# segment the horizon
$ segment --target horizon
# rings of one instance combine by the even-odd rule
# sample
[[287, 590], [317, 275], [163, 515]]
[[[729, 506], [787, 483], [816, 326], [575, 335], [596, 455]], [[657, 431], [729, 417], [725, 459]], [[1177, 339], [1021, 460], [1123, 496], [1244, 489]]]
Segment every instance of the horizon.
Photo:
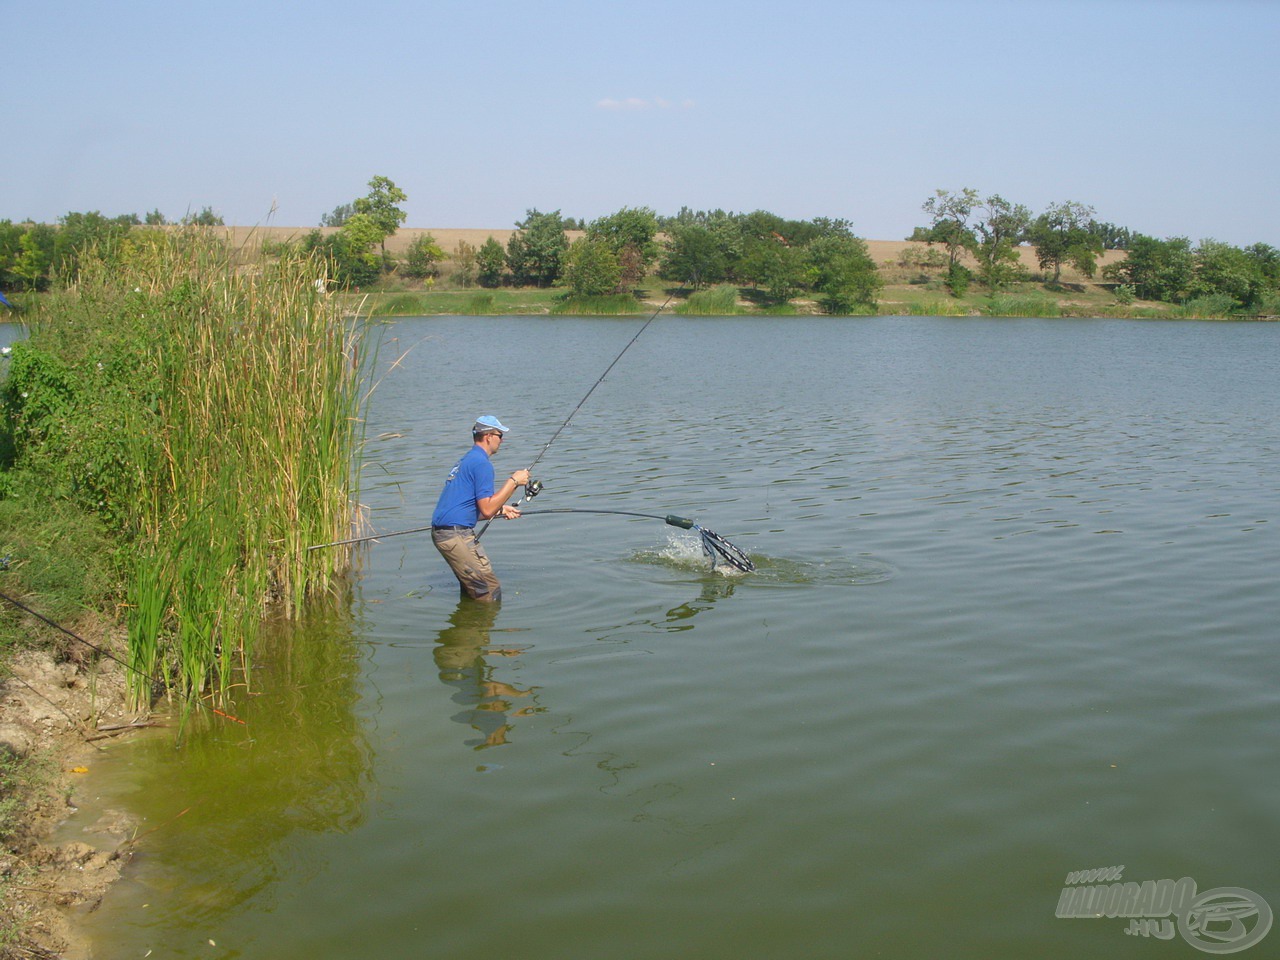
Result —
[[381, 0], [355, 14], [335, 0], [318, 0], [300, 17], [290, 8], [231, 0], [214, 9], [133, 2], [110, 8], [54, 0], [37, 6], [10, 4], [6, 21], [24, 42], [9, 52], [8, 129], [23, 141], [0, 154], [0, 219], [54, 222], [71, 211], [143, 216], [157, 208], [172, 221], [209, 206], [229, 224], [318, 226], [321, 216], [367, 192], [369, 178], [386, 175], [408, 194], [406, 224], [479, 223], [508, 231], [533, 208], [587, 221], [633, 206], [672, 216], [681, 209], [767, 210], [787, 219], [842, 218], [863, 238], [896, 241], [927, 221], [920, 205], [938, 189], [975, 188], [1042, 212], [1051, 203], [1073, 200], [1094, 207], [1096, 219], [1152, 236], [1280, 245], [1280, 196], [1271, 158], [1280, 146], [1280, 66], [1272, 52], [1280, 31], [1280, 5], [1259, 0], [976, 0], [889, 7], [878, 3], [807, 0], [780, 14], [762, 3], [660, 1], [643, 12], [571, 0], [538, 10], [504, 0], [485, 6]]

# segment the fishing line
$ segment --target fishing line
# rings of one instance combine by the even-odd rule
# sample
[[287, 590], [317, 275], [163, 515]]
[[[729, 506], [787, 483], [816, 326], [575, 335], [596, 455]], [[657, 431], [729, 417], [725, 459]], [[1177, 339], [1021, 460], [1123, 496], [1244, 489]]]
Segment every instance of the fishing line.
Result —
[[[554, 432], [528, 467], [530, 473], [565, 428], [624, 355], [675, 296], [675, 292], [671, 292], [667, 298], [649, 317], [617, 355], [569, 414]], [[517, 507], [526, 500], [533, 499], [542, 489], [542, 484], [531, 478], [525, 487], [525, 493], [513, 506]], [[476, 537], [477, 543], [495, 518], [489, 518], [477, 532]]]
[[[18, 600], [0, 591], [0, 599], [25, 612], [45, 624], [86, 646], [101, 656], [115, 662], [127, 670], [150, 682], [153, 686], [166, 685], [160, 678], [150, 675], [116, 656], [109, 651], [86, 640], [64, 626], [45, 616]], [[242, 724], [246, 722], [217, 709], [198, 698], [193, 698], [179, 691], [171, 691], [185, 701], [199, 705], [224, 718]]]
[[704, 553], [710, 561], [714, 570], [720, 561], [742, 572], [752, 572], [756, 569], [754, 563], [744, 551], [725, 538], [687, 518], [671, 514], [661, 515], [618, 510], [578, 508], [551, 508], [522, 512], [522, 517], [550, 514], [580, 513], [587, 514], [608, 514], [659, 520], [677, 528], [697, 531]]
[[[689, 519], [673, 515], [659, 515], [616, 510], [572, 508], [560, 508], [523, 512], [522, 516], [557, 513], [582, 513], [611, 514], [661, 520], [670, 525], [698, 532], [703, 550], [714, 569], [720, 561], [742, 572], [752, 572], [756, 567], [744, 551], [723, 537]], [[679, 291], [673, 291], [647, 319], [613, 359], [543, 446], [527, 468], [531, 472], [571, 421], [612, 370]], [[371, 542], [387, 538], [429, 531], [430, 525], [392, 532], [351, 538], [310, 546], [308, 551], [331, 547]], [[542, 483], [530, 478], [523, 496], [513, 506], [535, 498], [543, 487]], [[477, 531], [475, 540], [479, 540], [496, 517], [492, 517]]]

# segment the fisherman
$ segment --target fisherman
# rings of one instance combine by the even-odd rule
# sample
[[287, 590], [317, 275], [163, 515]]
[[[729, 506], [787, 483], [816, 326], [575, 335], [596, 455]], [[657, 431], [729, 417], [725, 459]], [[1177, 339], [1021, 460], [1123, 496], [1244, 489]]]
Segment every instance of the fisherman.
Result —
[[517, 470], [495, 491], [491, 457], [497, 452], [508, 429], [495, 416], [478, 417], [472, 428], [473, 446], [450, 471], [432, 517], [432, 540], [457, 578], [463, 595], [485, 603], [502, 599], [500, 584], [476, 536], [475, 527], [479, 520], [489, 520], [499, 515], [509, 519], [519, 518], [521, 511], [507, 502], [517, 489], [529, 482], [529, 470]]

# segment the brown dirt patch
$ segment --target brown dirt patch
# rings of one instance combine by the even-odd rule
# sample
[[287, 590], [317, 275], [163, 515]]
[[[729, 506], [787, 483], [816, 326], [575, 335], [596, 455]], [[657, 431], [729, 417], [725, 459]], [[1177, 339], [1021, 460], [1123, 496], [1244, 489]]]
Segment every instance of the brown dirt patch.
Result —
[[52, 833], [76, 812], [76, 796], [93, 765], [104, 738], [123, 734], [134, 719], [126, 710], [124, 667], [110, 659], [75, 661], [44, 651], [28, 651], [18, 654], [0, 676], [0, 751], [23, 760], [43, 774], [19, 786], [24, 811], [0, 850], [0, 924], [17, 930], [17, 940], [0, 947], [3, 958], [87, 957], [87, 946], [76, 937], [74, 914], [94, 910], [128, 861], [134, 824], [120, 811], [109, 811], [83, 829], [83, 839], [53, 844]]

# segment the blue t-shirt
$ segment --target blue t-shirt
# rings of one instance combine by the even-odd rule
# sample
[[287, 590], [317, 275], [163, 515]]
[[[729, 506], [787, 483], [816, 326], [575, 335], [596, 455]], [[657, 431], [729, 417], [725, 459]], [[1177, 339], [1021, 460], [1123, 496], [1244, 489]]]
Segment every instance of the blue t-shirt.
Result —
[[433, 526], [461, 526], [474, 527], [478, 520], [477, 500], [492, 497], [494, 493], [494, 472], [489, 456], [481, 446], [475, 445], [455, 465], [449, 474], [439, 498], [431, 521]]

